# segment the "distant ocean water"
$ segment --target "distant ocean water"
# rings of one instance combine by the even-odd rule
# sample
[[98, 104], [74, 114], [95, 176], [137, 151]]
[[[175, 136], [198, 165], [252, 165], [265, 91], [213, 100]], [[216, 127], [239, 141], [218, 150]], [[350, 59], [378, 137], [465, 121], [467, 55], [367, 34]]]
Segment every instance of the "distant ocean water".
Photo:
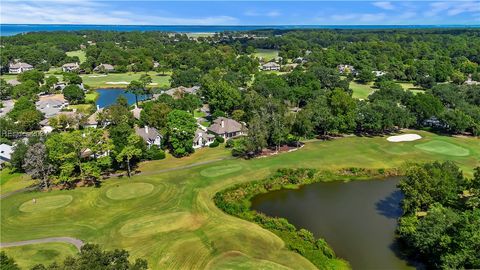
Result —
[[397, 29], [395, 28], [408, 29], [435, 28], [480, 28], [480, 25], [266, 25], [252, 26], [248, 25], [230, 26], [222, 26], [218, 25], [206, 26], [178, 25], [80, 25], [70, 24], [66, 25], [62, 24], [0, 24], [0, 36], [9, 36], [28, 32], [47, 31], [66, 31], [89, 30], [133, 31], [161, 31], [185, 33], [207, 33], [229, 31], [242, 31], [266, 29], [277, 29], [281, 30], [286, 29]]

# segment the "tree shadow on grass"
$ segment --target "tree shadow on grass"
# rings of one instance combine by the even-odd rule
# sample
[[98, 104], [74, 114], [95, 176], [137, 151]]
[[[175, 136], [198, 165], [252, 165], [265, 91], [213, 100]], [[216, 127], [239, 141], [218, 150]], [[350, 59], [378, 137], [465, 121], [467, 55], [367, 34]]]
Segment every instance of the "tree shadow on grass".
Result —
[[386, 197], [376, 202], [375, 205], [377, 212], [383, 216], [388, 218], [391, 219], [396, 219], [400, 218], [402, 214], [402, 210], [400, 206], [400, 203], [403, 197], [403, 193], [399, 190], [395, 190]]

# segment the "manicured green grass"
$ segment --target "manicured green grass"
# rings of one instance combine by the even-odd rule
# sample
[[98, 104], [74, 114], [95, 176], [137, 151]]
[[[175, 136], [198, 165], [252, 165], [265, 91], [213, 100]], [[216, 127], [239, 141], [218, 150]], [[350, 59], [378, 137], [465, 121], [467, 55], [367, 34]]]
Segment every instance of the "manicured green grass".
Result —
[[74, 256], [78, 252], [75, 246], [65, 243], [47, 243], [45, 244], [35, 244], [23, 246], [15, 247], [4, 248], [0, 249], [0, 250], [5, 251], [8, 256], [14, 257], [17, 264], [23, 269], [30, 269], [34, 266], [41, 263], [48, 265], [54, 262], [61, 263], [68, 256]]
[[414, 146], [418, 148], [426, 151], [435, 153], [440, 154], [452, 156], [468, 156], [470, 152], [469, 150], [465, 148], [449, 142], [440, 141], [436, 140], [434, 140], [422, 144], [418, 144]]
[[66, 52], [67, 56], [73, 57], [76, 56], [79, 58], [81, 64], [82, 63], [86, 61], [86, 52], [82, 50], [75, 50], [77, 51], [72, 51]]
[[[389, 168], [402, 166], [406, 161], [419, 162], [435, 160], [451, 160], [457, 163], [468, 176], [472, 176], [472, 168], [480, 165], [480, 143], [478, 138], [467, 138], [445, 137], [421, 131], [405, 131], [419, 134], [424, 138], [413, 142], [390, 143], [383, 137], [349, 137], [328, 141], [311, 141], [297, 151], [252, 160], [232, 159], [217, 160], [229, 156], [228, 150], [223, 147], [201, 149], [191, 156], [181, 160], [170, 156], [163, 160], [142, 163], [138, 169], [144, 173], [128, 179], [124, 178], [106, 180], [100, 188], [84, 187], [71, 190], [15, 194], [1, 201], [1, 216], [0, 241], [7, 242], [58, 236], [69, 236], [100, 244], [106, 249], [123, 248], [129, 251], [134, 258], [143, 257], [147, 259], [151, 269], [214, 269], [231, 266], [235, 269], [261, 268], [314, 269], [313, 265], [298, 254], [287, 250], [282, 240], [274, 234], [251, 223], [226, 214], [216, 207], [212, 199], [217, 192], [237, 183], [264, 178], [280, 168], [301, 168], [338, 169], [348, 167]], [[38, 200], [57, 195], [73, 196], [72, 203], [50, 211], [21, 212], [19, 207], [34, 198]], [[469, 150], [469, 156], [455, 156], [424, 151], [414, 146], [430, 141], [440, 141], [453, 144]], [[148, 183], [154, 187], [150, 193], [125, 200], [115, 200], [110, 198], [112, 190], [135, 183]], [[191, 166], [199, 162], [211, 162], [203, 165]], [[177, 170], [170, 169], [181, 166], [188, 166]]]
[[205, 117], [206, 115], [205, 113], [199, 110], [195, 110], [194, 113], [194, 117]]
[[355, 81], [351, 81], [350, 83], [350, 87], [353, 91], [352, 97], [354, 98], [361, 99], [367, 99], [370, 94], [376, 90], [372, 87], [374, 83], [364, 84]]
[[24, 188], [25, 188], [34, 184], [36, 182], [33, 180], [31, 180], [31, 178], [24, 174], [16, 173], [12, 173], [11, 169], [5, 168], [7, 169], [2, 169], [0, 172], [0, 194], [4, 194], [7, 193]]
[[269, 61], [277, 57], [278, 57], [279, 52], [278, 50], [270, 49], [257, 49], [255, 53], [254, 52], [254, 56], [258, 58], [262, 58], [265, 61]]
[[23, 212], [35, 212], [48, 211], [66, 206], [72, 202], [73, 198], [71, 195], [54, 195], [52, 196], [48, 196], [42, 197], [38, 199], [35, 198], [27, 201], [20, 205], [19, 210]]
[[129, 184], [112, 187], [106, 192], [106, 196], [111, 199], [116, 200], [125, 200], [143, 196], [148, 194], [152, 192], [154, 188], [155, 187], [151, 184], [147, 183], [131, 183]]
[[[133, 80], [138, 80], [142, 74], [146, 74], [142, 72], [132, 73], [134, 72], [128, 72], [126, 73], [120, 73], [98, 74], [89, 74], [81, 75], [84, 84], [94, 88], [126, 88], [129, 82]], [[149, 86], [156, 87], [166, 87], [170, 86], [170, 75], [163, 76], [159, 76], [157, 72], [148, 72], [152, 79], [153, 84]], [[119, 84], [119, 82], [127, 82], [127, 84]], [[106, 82], [113, 82], [117, 84], [109, 84]]]
[[76, 104], [74, 105], [69, 105], [69, 108], [78, 110], [76, 111], [84, 114], [87, 115], [88, 115], [94, 112], [94, 104]]
[[99, 95], [99, 93], [95, 91], [91, 91], [87, 93], [86, 92], [85, 98], [85, 102], [89, 103], [94, 102], [98, 99]]
[[399, 81], [399, 83], [405, 91], [410, 91], [414, 94], [423, 93], [426, 91], [423, 88], [416, 86], [413, 85], [413, 83], [408, 83], [402, 82], [400, 83]]

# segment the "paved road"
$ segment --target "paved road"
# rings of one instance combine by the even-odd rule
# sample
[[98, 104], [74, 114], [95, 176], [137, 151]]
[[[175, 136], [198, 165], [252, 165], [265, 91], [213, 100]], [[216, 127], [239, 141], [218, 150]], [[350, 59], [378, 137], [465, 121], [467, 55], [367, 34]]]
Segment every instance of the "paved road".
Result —
[[0, 243], [0, 248], [13, 247], [27, 245], [33, 244], [44, 243], [60, 242], [73, 244], [78, 250], [84, 245], [84, 241], [75, 238], [67, 237], [53, 237], [49, 238], [46, 238], [30, 240], [14, 242], [4, 243]]

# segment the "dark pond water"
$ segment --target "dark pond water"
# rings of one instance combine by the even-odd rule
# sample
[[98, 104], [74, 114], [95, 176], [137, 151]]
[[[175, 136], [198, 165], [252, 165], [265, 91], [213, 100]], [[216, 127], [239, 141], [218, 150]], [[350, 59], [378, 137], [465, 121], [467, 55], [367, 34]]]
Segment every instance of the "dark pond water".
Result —
[[397, 218], [401, 216], [401, 209], [399, 203], [402, 198], [402, 193], [396, 188], [399, 178], [391, 178], [384, 180], [342, 182], [318, 183], [305, 186], [296, 190], [280, 190], [257, 196], [252, 201], [252, 208], [271, 216], [288, 218], [289, 222], [300, 228], [308, 229], [317, 237], [324, 238], [339, 256], [349, 261], [353, 269], [415, 269], [396, 255], [398, 250], [394, 238]]
[[[96, 102], [96, 104], [100, 106], [102, 108], [106, 107], [115, 103], [117, 98], [121, 95], [125, 96], [128, 100], [128, 104], [131, 105], [135, 103], [135, 95], [126, 92], [125, 89], [119, 89], [113, 88], [115, 89], [99, 89], [95, 90], [99, 93], [99, 96]], [[147, 98], [147, 96], [143, 95], [138, 97], [138, 101], [143, 100]]]

